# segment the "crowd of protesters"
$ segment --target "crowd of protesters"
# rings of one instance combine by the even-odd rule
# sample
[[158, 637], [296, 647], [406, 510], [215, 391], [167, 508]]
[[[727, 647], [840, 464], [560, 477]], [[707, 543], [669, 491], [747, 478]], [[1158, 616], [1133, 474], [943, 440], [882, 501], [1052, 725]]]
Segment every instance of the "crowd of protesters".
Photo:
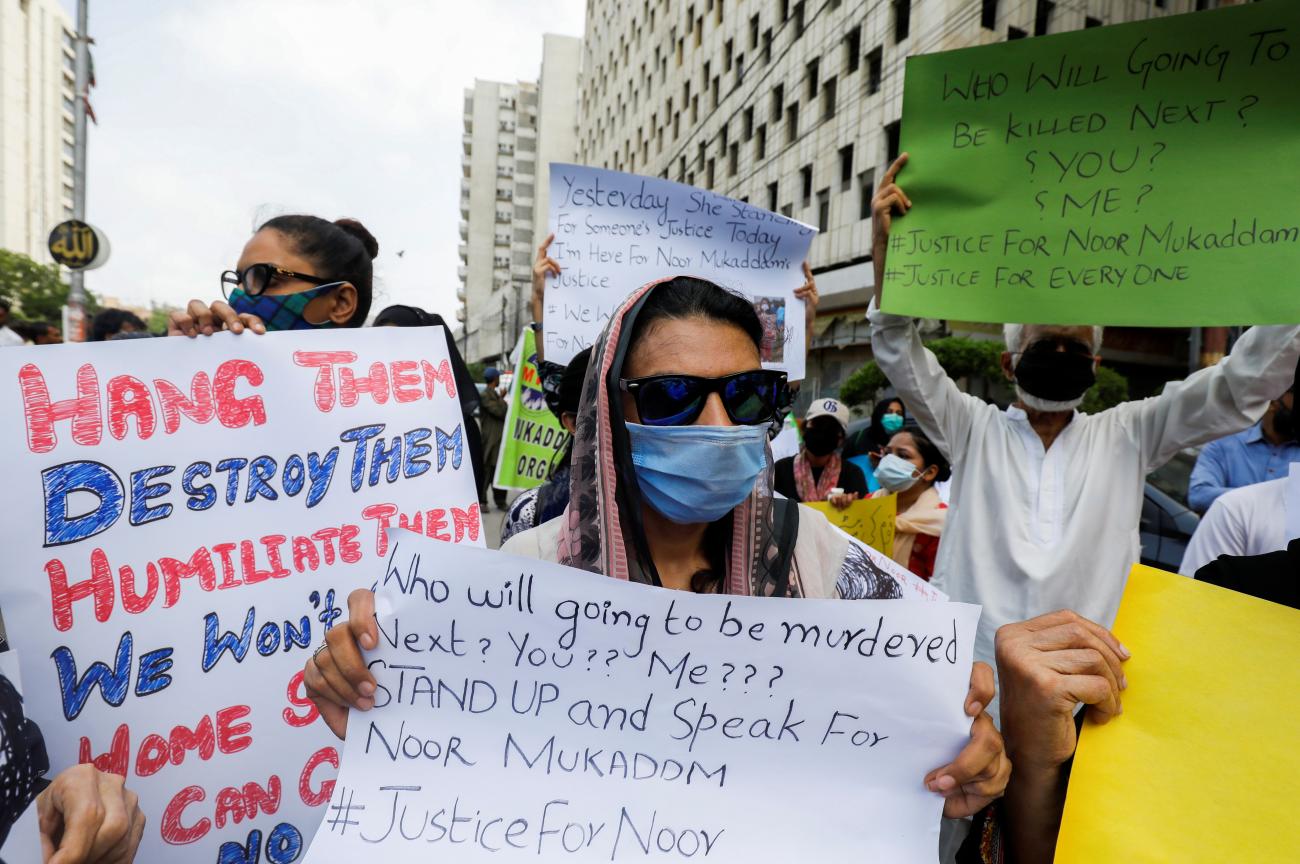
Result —
[[[1293, 392], [1300, 349], [1300, 326], [1267, 326], [1248, 329], [1225, 360], [1165, 386], [1160, 395], [1088, 415], [1077, 409], [1094, 380], [1104, 336], [1099, 326], [1007, 325], [1001, 367], [1017, 398], [1004, 409], [962, 391], [928, 350], [913, 320], [881, 311], [881, 287], [892, 219], [913, 206], [900, 181], [905, 154], [890, 166], [872, 202], [876, 294], [868, 309], [874, 357], [893, 388], [875, 403], [868, 426], [850, 435], [850, 408], [835, 398], [810, 393], [790, 455], [774, 459], [775, 437], [793, 402], [784, 374], [762, 368], [770, 337], [763, 315], [742, 297], [701, 279], [677, 274], [631, 291], [592, 348], [561, 367], [538, 357], [545, 399], [568, 435], [545, 483], [511, 501], [490, 483], [501, 448], [507, 395], [497, 368], [486, 369], [479, 391], [442, 318], [412, 306], [391, 306], [374, 315], [373, 326], [442, 328], [453, 365], [481, 507], [505, 510], [501, 537], [508, 552], [677, 590], [796, 598], [887, 599], [901, 597], [898, 583], [817, 511], [799, 504], [822, 501], [840, 509], [866, 498], [897, 497], [892, 558], [956, 600], [983, 605], [965, 711], [972, 721], [970, 742], [957, 758], [917, 780], [943, 799], [942, 860], [1050, 861], [1077, 736], [1076, 704], [1102, 723], [1120, 713], [1128, 652], [1110, 631], [1130, 566], [1138, 559], [1144, 477], [1184, 448], [1205, 445], [1191, 480], [1190, 506], [1206, 513], [1181, 569], [1189, 575], [1295, 606], [1298, 547], [1287, 515], [1289, 466], [1300, 458]], [[221, 275], [222, 297], [197, 298], [168, 319], [169, 336], [363, 327], [371, 316], [376, 240], [360, 222], [293, 215], [271, 219], [252, 234], [234, 267]], [[122, 781], [83, 764], [45, 782], [40, 738], [0, 678], [0, 711], [10, 752], [3, 764], [5, 822], [36, 798], [47, 846], [68, 861], [130, 861], [143, 829], [143, 815]], [[372, 708], [375, 687], [360, 650], [377, 645], [372, 596], [363, 590], [349, 598], [350, 621], [334, 629], [303, 671], [308, 690], [329, 727], [343, 737], [349, 710]], [[90, 322], [91, 341], [148, 336], [146, 323], [131, 313], [108, 308]], [[0, 302], [0, 345], [60, 341], [53, 324], [17, 325]], [[540, 328], [542, 291], [561, 266], [547, 255], [549, 240], [540, 247], [534, 273], [533, 317]], [[805, 266], [809, 327], [818, 301], [815, 282]]]

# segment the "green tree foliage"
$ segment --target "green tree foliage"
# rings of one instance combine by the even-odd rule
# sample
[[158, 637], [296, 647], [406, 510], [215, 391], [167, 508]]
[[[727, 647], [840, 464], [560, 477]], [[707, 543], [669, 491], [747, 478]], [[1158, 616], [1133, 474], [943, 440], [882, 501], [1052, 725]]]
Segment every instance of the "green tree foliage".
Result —
[[180, 311], [178, 307], [153, 303], [150, 308], [150, 312], [146, 320], [149, 331], [155, 334], [166, 333], [172, 311]]
[[[44, 265], [21, 253], [0, 249], [0, 296], [14, 304], [14, 316], [29, 320], [43, 320], [58, 324], [61, 317], [61, 310], [67, 301], [69, 286], [55, 264]], [[93, 297], [88, 294], [88, 316], [98, 310], [98, 305]]]
[[[956, 379], [981, 377], [990, 380], [997, 380], [1002, 377], [1001, 358], [1004, 348], [1000, 342], [989, 340], [975, 340], [958, 337], [946, 337], [926, 343], [950, 378]], [[1088, 391], [1080, 408], [1084, 413], [1095, 413], [1121, 403], [1128, 399], [1128, 382], [1125, 376], [1103, 365], [1098, 371], [1096, 384]], [[887, 386], [889, 382], [873, 359], [851, 374], [840, 388], [840, 399], [851, 405], [860, 405], [873, 400], [879, 390]]]
[[1129, 385], [1126, 377], [1120, 373], [1103, 365], [1098, 368], [1096, 382], [1086, 395], [1080, 409], [1083, 413], [1097, 413], [1127, 401], [1129, 397]]

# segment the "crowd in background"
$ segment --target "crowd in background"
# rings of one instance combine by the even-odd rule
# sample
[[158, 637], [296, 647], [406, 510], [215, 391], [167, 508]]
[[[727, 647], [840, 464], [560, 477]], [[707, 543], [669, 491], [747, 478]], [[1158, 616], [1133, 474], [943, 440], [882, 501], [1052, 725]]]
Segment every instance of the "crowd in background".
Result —
[[[1127, 652], [1110, 632], [1129, 567], [1139, 559], [1138, 532], [1144, 477], [1184, 447], [1202, 446], [1188, 500], [1203, 516], [1181, 572], [1295, 606], [1297, 548], [1286, 550], [1300, 520], [1288, 521], [1287, 476], [1300, 455], [1300, 426], [1293, 413], [1300, 326], [1252, 327], [1222, 362], [1166, 386], [1160, 395], [1089, 415], [1077, 410], [1101, 360], [1102, 328], [1008, 324], [1001, 364], [1017, 400], [1004, 409], [962, 391], [928, 350], [913, 320], [881, 311], [879, 286], [868, 311], [875, 359], [892, 385], [877, 398], [866, 426], [851, 432], [849, 407], [825, 394], [806, 394], [808, 409], [792, 418], [793, 393], [783, 374], [761, 367], [770, 338], [762, 316], [746, 300], [702, 280], [679, 276], [645, 286], [629, 296], [595, 345], [561, 366], [537, 357], [547, 404], [570, 435], [554, 459], [547, 482], [511, 500], [491, 482], [502, 446], [507, 394], [498, 368], [485, 369], [480, 390], [441, 317], [412, 306], [390, 306], [373, 317], [373, 326], [442, 327], [453, 366], [481, 508], [504, 510], [502, 538], [506, 551], [681, 590], [847, 599], [900, 597], [898, 585], [804, 501], [844, 508], [861, 499], [897, 496], [892, 559], [959, 600], [983, 605], [967, 713], [973, 720], [971, 744], [958, 759], [924, 777], [925, 786], [945, 799], [945, 860], [987, 860], [987, 838], [1022, 861], [1050, 860], [1077, 728], [1071, 717], [1077, 702], [1102, 721], [1120, 712]], [[197, 299], [170, 316], [168, 336], [365, 326], [371, 315], [376, 239], [357, 221], [281, 215], [255, 231], [234, 268], [221, 275], [222, 298]], [[128, 860], [144, 824], [130, 790], [84, 765], [45, 784], [35, 761], [27, 772], [4, 774], [11, 802], [41, 794], [42, 829], [71, 861]], [[348, 709], [372, 706], [373, 683], [360, 659], [370, 600], [353, 596], [352, 627], [339, 627], [305, 669], [306, 683], [330, 726], [342, 735]], [[888, 170], [873, 201], [875, 284], [881, 286], [891, 221], [913, 205], [898, 182], [905, 155]], [[126, 310], [104, 309], [90, 323], [92, 342], [152, 336], [143, 320]], [[11, 320], [9, 304], [0, 302], [0, 345], [61, 341], [56, 325]], [[534, 271], [534, 328], [542, 329], [542, 292], [561, 267], [546, 254], [549, 241], [540, 246]], [[799, 294], [814, 319], [817, 286], [807, 265]], [[88, 798], [101, 802], [94, 815], [69, 803]]]

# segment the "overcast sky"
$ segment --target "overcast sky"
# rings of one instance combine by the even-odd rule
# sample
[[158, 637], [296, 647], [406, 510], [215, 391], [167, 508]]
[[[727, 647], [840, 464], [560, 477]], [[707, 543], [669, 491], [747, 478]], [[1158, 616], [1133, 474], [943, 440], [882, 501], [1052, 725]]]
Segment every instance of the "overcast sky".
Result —
[[[110, 263], [85, 278], [91, 291], [142, 305], [217, 298], [219, 272], [232, 267], [254, 226], [272, 215], [289, 212], [360, 219], [379, 240], [375, 310], [390, 302], [416, 304], [451, 317], [455, 308], [463, 90], [476, 78], [499, 80], [537, 79], [544, 31], [582, 36], [584, 0], [188, 0], [91, 0], [90, 23], [97, 83], [91, 100], [100, 122], [89, 133], [87, 219], [108, 234], [112, 251]], [[72, 14], [76, 0], [62, 0]]]

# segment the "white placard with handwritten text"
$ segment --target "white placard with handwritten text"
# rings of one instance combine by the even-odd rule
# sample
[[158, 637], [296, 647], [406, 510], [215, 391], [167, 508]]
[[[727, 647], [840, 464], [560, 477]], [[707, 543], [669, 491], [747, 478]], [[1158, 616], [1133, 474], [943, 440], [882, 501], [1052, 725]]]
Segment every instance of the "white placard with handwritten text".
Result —
[[805, 280], [801, 269], [816, 229], [781, 215], [715, 193], [663, 179], [570, 164], [551, 163], [549, 230], [556, 236], [547, 253], [562, 266], [563, 273], [547, 280], [544, 314], [545, 357], [563, 364], [594, 341], [620, 303], [635, 289], [654, 280], [677, 275], [700, 276], [752, 299], [765, 329], [761, 351], [764, 367], [785, 370], [792, 381], [803, 379], [806, 353], [804, 303], [793, 296]]
[[846, 860], [904, 862], [935, 861], [943, 800], [924, 789], [923, 775], [953, 759], [968, 738], [970, 721], [963, 713], [979, 607], [922, 600], [787, 600], [690, 594], [618, 581], [548, 563], [439, 543], [394, 530], [378, 603], [380, 647], [367, 658], [378, 683], [375, 710], [352, 713], [337, 786], [306, 859], [313, 864], [378, 860], [389, 862], [532, 860], [577, 862], [698, 859], [727, 862]]

